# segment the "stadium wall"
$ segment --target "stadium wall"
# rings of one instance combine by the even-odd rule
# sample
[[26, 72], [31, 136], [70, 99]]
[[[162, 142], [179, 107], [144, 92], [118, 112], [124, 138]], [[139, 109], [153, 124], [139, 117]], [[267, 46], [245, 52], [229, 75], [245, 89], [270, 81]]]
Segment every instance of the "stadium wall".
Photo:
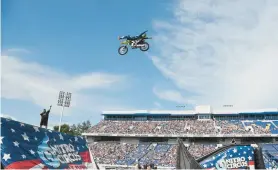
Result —
[[188, 138], [197, 138], [195, 137], [208, 138], [214, 137], [221, 138], [240, 137], [260, 137], [258, 138], [265, 137], [278, 137], [278, 134], [203, 134], [188, 134], [180, 135], [182, 134], [177, 135], [171, 134], [165, 134], [161, 135], [157, 134], [118, 134], [100, 133], [84, 133], [81, 135], [87, 136], [91, 136], [96, 137], [101, 136], [120, 137], [157, 137], [161, 137], [166, 138], [164, 137], [173, 138], [183, 137]]
[[[203, 143], [212, 144], [220, 144], [225, 145], [230, 144], [233, 139], [237, 144], [252, 143], [278, 143], [278, 138], [270, 137], [237, 137], [221, 138], [213, 137], [205, 138], [195, 137], [189, 138], [183, 137], [181, 138], [184, 142], [184, 144], [196, 143], [196, 144], [200, 143], [205, 144]], [[177, 138], [162, 138], [158, 139], [152, 138], [146, 138], [134, 137], [132, 138], [120, 137], [118, 141], [118, 142], [125, 143], [137, 144], [143, 142], [165, 143], [170, 144], [177, 144]], [[116, 140], [111, 139], [107, 140], [108, 139], [107, 137], [103, 138], [102, 139], [99, 135], [98, 137], [87, 136], [88, 141], [89, 143], [105, 141], [116, 141]]]
[[121, 143], [126, 143], [137, 144], [141, 141], [137, 138], [122, 138], [120, 139]]

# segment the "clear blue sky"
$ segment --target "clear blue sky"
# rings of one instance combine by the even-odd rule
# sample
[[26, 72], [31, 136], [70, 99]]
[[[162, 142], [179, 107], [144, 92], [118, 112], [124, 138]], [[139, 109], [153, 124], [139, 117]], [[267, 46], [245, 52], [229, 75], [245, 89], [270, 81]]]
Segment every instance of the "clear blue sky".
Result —
[[[277, 31], [278, 25], [275, 20], [278, 16], [278, 2], [274, 0], [221, 1], [145, 0], [136, 1], [126, 0], [50, 0], [46, 1], [30, 0], [2, 0], [2, 65], [1, 114], [10, 116], [27, 123], [38, 124], [40, 119], [38, 112], [52, 104], [53, 110], [50, 117], [51, 125], [58, 124], [60, 108], [56, 106], [58, 92], [62, 89], [73, 93], [72, 107], [65, 110], [64, 122], [71, 123], [77, 123], [89, 119], [95, 123], [99, 121], [101, 110], [165, 109], [176, 109], [176, 105], [186, 105], [190, 108], [197, 104], [211, 104], [215, 109], [228, 104], [240, 109], [261, 108], [277, 108], [278, 79], [273, 74], [278, 72], [277, 62], [278, 36]], [[129, 50], [128, 54], [124, 56], [118, 55], [119, 35], [135, 35], [149, 29], [148, 34], [154, 38], [150, 42], [150, 51], [144, 53], [138, 50]], [[257, 82], [255, 84], [245, 82]]]
[[[72, 75], [93, 72], [102, 72], [120, 75], [128, 75], [130, 78], [126, 82], [128, 87], [124, 87], [120, 92], [114, 92], [103, 90], [101, 93], [111, 96], [120, 100], [126, 108], [143, 109], [154, 108], [160, 105], [159, 100], [152, 91], [154, 85], [159, 84], [164, 81], [168, 82], [153, 64], [146, 54], [138, 50], [130, 50], [126, 56], [122, 56], [118, 55], [117, 50], [119, 46], [118, 35], [136, 35], [148, 29], [150, 37], [154, 33], [152, 28], [153, 20], [168, 17], [171, 15], [167, 9], [169, 6], [169, 1], [161, 0], [147, 1], [149, 0], [136, 1], [124, 0], [120, 1], [108, 0], [84, 0], [80, 1], [72, 0], [61, 0], [57, 1], [53, 0], [46, 1], [26, 0], [19, 1], [15, 0], [3, 0], [2, 5], [2, 51], [19, 59], [23, 62], [35, 62], [41, 65], [47, 66], [65, 73]], [[36, 104], [34, 100], [15, 99], [3, 96], [2, 99], [2, 113], [12, 116], [19, 120], [35, 123], [39, 121], [38, 116], [33, 117], [31, 116], [39, 113], [43, 107]], [[99, 121], [100, 115], [99, 109], [92, 114], [88, 111], [83, 110], [85, 118], [80, 118], [78, 111], [73, 111], [70, 116], [66, 118], [69, 123], [76, 123], [85, 119], [93, 120], [95, 116]], [[170, 108], [175, 108], [176, 104], [167, 102]], [[148, 52], [152, 53], [152, 47]], [[53, 105], [56, 105], [56, 101], [53, 101]], [[95, 104], [92, 103], [92, 110]], [[53, 81], [50, 77], [48, 81]], [[49, 107], [46, 103], [44, 107]], [[25, 117], [30, 115], [30, 119]], [[56, 120], [59, 116], [54, 116]], [[94, 95], [93, 91], [90, 95]]]

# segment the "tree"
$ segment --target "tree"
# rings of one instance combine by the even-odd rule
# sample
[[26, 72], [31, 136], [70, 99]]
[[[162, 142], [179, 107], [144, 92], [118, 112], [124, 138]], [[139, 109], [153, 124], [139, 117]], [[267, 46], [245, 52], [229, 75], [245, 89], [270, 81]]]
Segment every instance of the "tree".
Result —
[[[76, 124], [74, 124], [70, 126], [66, 124], [63, 124], [61, 127], [61, 132], [71, 135], [79, 136], [83, 134], [81, 133], [87, 132], [92, 126], [91, 122], [88, 120], [86, 121], [85, 121], [81, 123], [74, 125]], [[59, 130], [59, 126], [54, 126], [54, 130], [57, 131]]]
[[[65, 133], [70, 135], [74, 135], [73, 131], [71, 130], [69, 125], [68, 124], [64, 124], [62, 125], [61, 126], [61, 131], [59, 132]], [[57, 131], [59, 130], [59, 126], [54, 126], [54, 130]]]
[[85, 121], [76, 125], [74, 123], [71, 127], [71, 129], [75, 135], [80, 135], [85, 132], [92, 127], [92, 125], [90, 121], [88, 120], [86, 121]]

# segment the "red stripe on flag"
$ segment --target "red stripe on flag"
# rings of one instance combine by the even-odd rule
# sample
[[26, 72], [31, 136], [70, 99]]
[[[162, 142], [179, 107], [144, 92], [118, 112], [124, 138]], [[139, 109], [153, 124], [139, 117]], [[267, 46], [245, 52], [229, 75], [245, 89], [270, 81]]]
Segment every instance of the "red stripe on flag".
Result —
[[81, 164], [82, 165], [74, 164], [69, 164], [68, 170], [69, 169], [76, 169], [80, 170], [87, 169], [87, 167], [86, 166]]
[[[35, 160], [18, 161], [13, 163], [5, 167], [5, 169], [28, 169], [32, 168], [37, 165], [41, 163], [41, 160], [39, 159]], [[91, 163], [90, 152], [88, 151], [84, 151], [86, 152], [81, 152], [79, 153], [82, 159], [82, 163], [83, 162]], [[46, 167], [42, 168], [45, 169], [49, 169]]]
[[19, 161], [13, 163], [5, 167], [5, 169], [29, 169], [41, 163], [41, 162], [38, 158], [37, 160], [33, 160]]
[[250, 165], [254, 165], [254, 161], [249, 161], [248, 164]]
[[92, 162], [90, 156], [90, 152], [88, 151], [84, 151], [86, 152], [81, 152], [79, 153], [82, 158], [82, 162], [87, 162], [91, 163]]

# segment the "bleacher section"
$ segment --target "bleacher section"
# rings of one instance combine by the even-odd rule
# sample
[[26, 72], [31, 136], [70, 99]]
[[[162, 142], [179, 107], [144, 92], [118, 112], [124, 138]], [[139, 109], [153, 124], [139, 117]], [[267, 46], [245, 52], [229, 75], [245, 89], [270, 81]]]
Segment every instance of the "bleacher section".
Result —
[[189, 152], [192, 153], [193, 157], [196, 159], [197, 159], [213, 151], [214, 151], [217, 146], [214, 144], [204, 144], [200, 145], [201, 144], [197, 145], [191, 145], [189, 148]]
[[278, 144], [263, 144], [262, 147], [262, 151], [264, 159], [264, 162], [267, 169], [278, 169]]
[[[92, 152], [93, 156], [96, 158], [96, 162], [100, 164], [122, 165], [126, 165], [130, 166], [138, 163], [141, 164], [148, 164], [152, 163], [158, 166], [167, 167], [174, 167], [176, 162], [176, 155], [177, 145], [172, 144], [158, 143], [150, 143], [130, 144], [115, 142], [96, 142], [90, 145]], [[193, 145], [189, 148], [189, 152], [196, 158], [199, 158], [215, 150], [216, 145], [206, 144], [199, 144], [197, 145]]]
[[275, 121], [271, 121], [273, 122], [275, 126], [278, 126], [278, 120], [273, 120]]
[[262, 121], [258, 120], [256, 121], [249, 121], [247, 122], [243, 121], [244, 125], [247, 126], [252, 126], [253, 130], [254, 128], [254, 133], [257, 134], [266, 134], [264, 133], [278, 134], [278, 130], [277, 125], [276, 127], [274, 121]]
[[273, 129], [270, 131], [274, 134], [278, 134], [278, 121], [272, 121], [273, 123], [274, 129]]
[[[178, 163], [177, 159], [180, 155], [177, 149], [176, 138], [182, 139], [188, 148], [188, 152], [196, 159], [204, 156], [212, 152], [217, 148], [223, 146], [232, 144], [253, 144], [278, 142], [278, 112], [277, 108], [273, 109], [259, 110], [254, 111], [250, 110], [245, 112], [241, 111], [234, 112], [228, 111], [216, 111], [209, 107], [198, 107], [194, 110], [145, 110], [123, 111], [103, 111], [103, 120], [94, 126], [82, 135], [89, 137], [88, 138], [91, 142], [90, 146], [96, 161], [104, 166], [114, 165], [119, 167], [141, 165], [154, 164], [159, 167], [173, 168]], [[271, 169], [274, 159], [268, 159], [269, 155], [265, 154], [264, 156], [268, 161], [269, 166]], [[255, 166], [248, 156], [246, 160], [250, 166]], [[241, 154], [246, 154], [243, 150]], [[105, 142], [107, 141], [115, 141], [113, 142]]]
[[[274, 125], [278, 121], [247, 121], [249, 122], [236, 120], [230, 121], [224, 121], [226, 120], [221, 121], [217, 120], [218, 121], [208, 120], [197, 120], [163, 121], [110, 121], [104, 120], [99, 123], [91, 128], [87, 133], [99, 133], [101, 134], [106, 133], [129, 134], [172, 134], [176, 135], [183, 134], [240, 134], [251, 134], [249, 133], [258, 134], [278, 134], [278, 129]], [[251, 131], [246, 129], [247, 126], [250, 126], [254, 129]]]

